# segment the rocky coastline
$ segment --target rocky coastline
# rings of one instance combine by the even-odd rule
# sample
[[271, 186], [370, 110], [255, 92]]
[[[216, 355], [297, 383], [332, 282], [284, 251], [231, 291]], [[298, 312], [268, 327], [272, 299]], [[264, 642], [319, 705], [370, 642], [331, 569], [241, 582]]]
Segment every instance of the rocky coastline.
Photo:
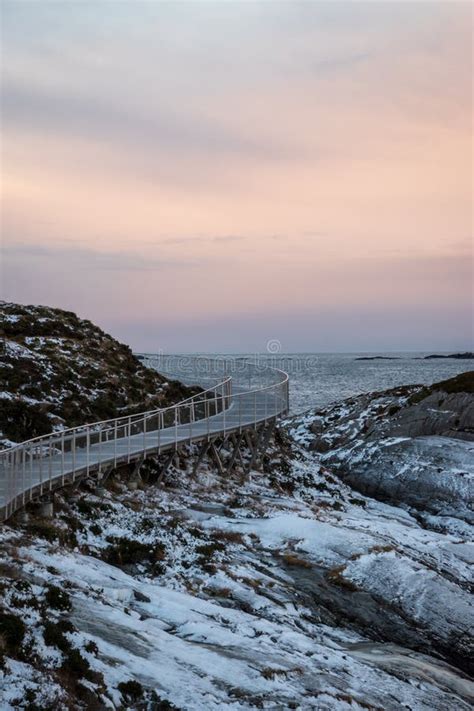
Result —
[[132, 488], [128, 466], [115, 470], [99, 488], [93, 478], [55, 494], [53, 519], [42, 518], [38, 509], [30, 505], [28, 520], [18, 515], [1, 528], [0, 693], [1, 709], [151, 709], [272, 709], [468, 711], [474, 702], [472, 616], [472, 485], [474, 478], [474, 372], [431, 386], [412, 386], [351, 398], [317, 412], [311, 411], [281, 423], [260, 466], [247, 476], [239, 464], [231, 476], [219, 474], [206, 458], [193, 474], [197, 451], [190, 446], [177, 456], [164, 479], [159, 479], [159, 461], [146, 459]]

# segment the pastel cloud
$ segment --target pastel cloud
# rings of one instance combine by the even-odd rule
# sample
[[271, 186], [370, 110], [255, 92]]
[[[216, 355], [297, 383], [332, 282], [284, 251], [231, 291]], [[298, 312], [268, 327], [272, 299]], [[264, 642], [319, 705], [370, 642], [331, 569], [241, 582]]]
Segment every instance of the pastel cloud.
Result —
[[[2, 104], [4, 141], [3, 188], [4, 285], [7, 298], [65, 305], [120, 331], [139, 348], [143, 342], [133, 316], [139, 310], [154, 327], [157, 348], [205, 349], [198, 323], [235, 321], [233, 329], [245, 334], [249, 317], [261, 331], [263, 348], [275, 313], [283, 311], [300, 330], [288, 329], [286, 348], [318, 349], [319, 341], [305, 326], [309, 312], [328, 349], [351, 347], [356, 337], [375, 347], [371, 316], [383, 303], [388, 316], [377, 337], [388, 347], [467, 347], [471, 337], [472, 233], [470, 3], [435, 3], [116, 3], [112, 15], [108, 2], [60, 3], [5, 2]], [[242, 348], [255, 348], [253, 329], [239, 341]], [[412, 324], [421, 321], [432, 326], [422, 335]], [[88, 265], [92, 272], [86, 289], [83, 274]], [[337, 319], [323, 317], [318, 309], [328, 309]], [[347, 322], [345, 342], [338, 329]], [[180, 335], [180, 324], [187, 335], [187, 346]]]

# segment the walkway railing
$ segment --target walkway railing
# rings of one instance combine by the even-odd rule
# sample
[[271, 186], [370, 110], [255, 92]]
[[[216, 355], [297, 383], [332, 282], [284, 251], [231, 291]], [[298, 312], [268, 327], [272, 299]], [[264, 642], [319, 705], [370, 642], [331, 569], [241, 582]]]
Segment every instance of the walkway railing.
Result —
[[185, 383], [203, 385], [206, 389], [189, 398], [169, 407], [93, 423], [34, 438], [0, 452], [0, 520], [4, 520], [31, 500], [84, 476], [168, 450], [177, 449], [180, 445], [254, 427], [260, 423], [277, 418], [288, 411], [288, 375], [279, 370], [237, 359], [218, 360], [198, 357], [141, 355], [144, 364], [155, 368], [170, 378], [178, 379]]

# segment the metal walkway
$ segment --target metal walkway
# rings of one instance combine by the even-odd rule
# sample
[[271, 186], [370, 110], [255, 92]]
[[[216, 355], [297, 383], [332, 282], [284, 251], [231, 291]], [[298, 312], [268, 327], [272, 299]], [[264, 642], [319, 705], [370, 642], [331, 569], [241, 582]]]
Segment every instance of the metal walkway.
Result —
[[0, 452], [0, 521], [4, 521], [28, 502], [83, 477], [126, 463], [141, 461], [148, 456], [178, 449], [181, 445], [196, 442], [209, 442], [215, 438], [248, 431], [275, 420], [289, 411], [289, 388], [288, 375], [282, 371], [260, 364], [250, 363], [243, 359], [213, 359], [183, 356], [158, 356], [141, 353], [140, 358], [144, 364], [157, 370], [168, 378], [205, 387], [199, 394], [167, 408], [85, 425], [32, 439]]

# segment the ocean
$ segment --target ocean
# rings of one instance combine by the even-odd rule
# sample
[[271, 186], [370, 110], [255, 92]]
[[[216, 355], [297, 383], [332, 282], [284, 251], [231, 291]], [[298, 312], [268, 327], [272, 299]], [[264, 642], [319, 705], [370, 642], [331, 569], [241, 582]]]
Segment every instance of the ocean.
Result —
[[[378, 391], [402, 385], [417, 384], [429, 384], [455, 376], [463, 372], [474, 370], [474, 360], [438, 359], [423, 360], [425, 356], [431, 353], [410, 353], [373, 354], [369, 353], [301, 354], [261, 354], [257, 358], [290, 373], [290, 406], [293, 414], [310, 409], [323, 407], [339, 400], [366, 392]], [[395, 359], [391, 360], [356, 360], [361, 357], [368, 357], [377, 355]], [[249, 354], [249, 358], [256, 358]]]

